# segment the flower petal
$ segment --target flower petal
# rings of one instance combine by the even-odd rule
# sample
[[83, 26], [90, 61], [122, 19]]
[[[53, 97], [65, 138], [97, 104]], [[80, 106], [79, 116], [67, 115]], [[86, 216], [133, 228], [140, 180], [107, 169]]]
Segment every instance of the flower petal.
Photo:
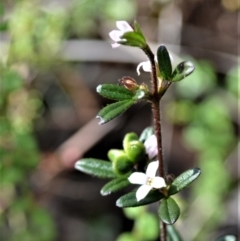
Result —
[[121, 38], [120, 37], [124, 34], [120, 31], [118, 30], [114, 30], [110, 32], [109, 35], [112, 40], [116, 42], [121, 41]]
[[120, 46], [120, 44], [118, 43], [114, 43], [110, 45], [113, 47], [111, 48], [116, 48]]
[[147, 177], [151, 177], [152, 178], [156, 176], [157, 168], [158, 170], [159, 163], [158, 161], [154, 161], [150, 163], [149, 164], [147, 168], [146, 173]]
[[138, 75], [140, 75], [140, 69], [143, 64], [143, 62], [139, 63], [141, 64], [138, 64], [136, 71], [137, 71]]
[[144, 63], [143, 66], [143, 70], [146, 72], [151, 72], [152, 68], [151, 70], [151, 66], [150, 61], [144, 61], [146, 62], [142, 62]]
[[149, 192], [152, 188], [152, 187], [147, 185], [143, 185], [140, 187], [139, 188], [136, 193], [136, 197], [137, 201], [139, 201], [145, 198]]
[[150, 61], [145, 61], [143, 62], [142, 62], [138, 65], [136, 70], [138, 74], [139, 76], [140, 74], [140, 68], [142, 67], [145, 72], [151, 72], [151, 66]]
[[147, 175], [144, 173], [139, 172], [135, 172], [131, 174], [128, 179], [130, 183], [135, 184], [146, 184], [148, 179]]
[[156, 156], [158, 152], [157, 143], [157, 139], [155, 135], [151, 135], [144, 143], [145, 149], [146, 149], [146, 153], [148, 154], [149, 159], [153, 159]]
[[122, 33], [123, 34], [126, 32], [132, 32], [133, 30], [133, 28], [125, 21], [118, 21], [117, 20], [116, 25], [118, 28]]
[[158, 189], [163, 188], [161, 187], [166, 187], [166, 183], [164, 179], [161, 177], [156, 177], [152, 180], [151, 185], [152, 187]]

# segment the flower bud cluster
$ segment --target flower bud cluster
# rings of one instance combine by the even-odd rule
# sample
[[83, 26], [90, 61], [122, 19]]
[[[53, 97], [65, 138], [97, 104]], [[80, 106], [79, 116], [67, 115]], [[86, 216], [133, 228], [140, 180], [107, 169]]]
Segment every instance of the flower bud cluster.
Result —
[[108, 155], [109, 160], [112, 162], [115, 173], [119, 175], [123, 175], [127, 173], [133, 168], [135, 164], [139, 163], [144, 158], [146, 153], [145, 148], [143, 144], [138, 138], [137, 134], [132, 132], [133, 133], [130, 133], [126, 134], [123, 140], [123, 150], [115, 149], [113, 149], [109, 150]]

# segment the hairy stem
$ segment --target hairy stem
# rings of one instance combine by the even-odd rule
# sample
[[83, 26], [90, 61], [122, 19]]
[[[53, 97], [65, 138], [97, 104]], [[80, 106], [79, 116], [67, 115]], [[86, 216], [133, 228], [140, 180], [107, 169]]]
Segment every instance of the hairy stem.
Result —
[[[155, 62], [154, 55], [148, 45], [144, 51], [150, 60], [151, 66], [151, 79], [152, 91], [151, 100], [154, 125], [155, 134], [157, 139], [158, 152], [159, 170], [159, 176], [164, 178], [165, 176], [164, 164], [163, 157], [162, 136], [161, 126], [160, 105], [160, 100], [162, 96], [163, 95], [159, 95], [158, 90], [158, 81], [156, 67]], [[160, 222], [160, 231], [161, 235], [160, 240], [162, 241], [166, 241], [167, 237], [166, 228], [166, 224], [161, 221]]]

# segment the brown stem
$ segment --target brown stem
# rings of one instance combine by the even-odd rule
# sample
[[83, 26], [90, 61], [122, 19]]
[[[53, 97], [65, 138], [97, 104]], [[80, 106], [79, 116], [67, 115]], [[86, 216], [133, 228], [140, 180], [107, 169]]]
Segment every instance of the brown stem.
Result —
[[[151, 73], [151, 83], [152, 87], [151, 100], [152, 108], [154, 123], [154, 127], [155, 133], [157, 140], [158, 151], [159, 171], [159, 176], [164, 178], [165, 176], [164, 164], [163, 159], [162, 136], [161, 127], [160, 104], [160, 100], [162, 96], [164, 93], [161, 95], [159, 95], [158, 90], [158, 81], [156, 67], [154, 57], [154, 55], [149, 47], [148, 45], [144, 51], [147, 55], [150, 61], [152, 70]], [[160, 240], [162, 241], [166, 241], [167, 237], [166, 226], [166, 224], [161, 221], [160, 222], [160, 231], [161, 235]]]
[[163, 156], [162, 139], [161, 127], [160, 110], [160, 104], [159, 100], [153, 100], [152, 103], [152, 109], [154, 121], [154, 124], [155, 134], [157, 138], [158, 153], [159, 169], [159, 176], [164, 178], [165, 175], [164, 170]]
[[159, 176], [164, 178], [165, 175], [164, 170], [163, 154], [162, 143], [161, 121], [160, 114], [160, 100], [162, 96], [158, 94], [158, 81], [156, 67], [154, 57], [154, 55], [148, 45], [144, 51], [147, 55], [150, 61], [152, 70], [151, 73], [151, 81], [152, 89], [151, 98], [152, 108], [154, 123], [155, 134], [157, 139], [158, 150], [158, 154], [159, 168]]
[[167, 228], [166, 230], [167, 226], [164, 222], [161, 221], [160, 224], [160, 231], [161, 229], [160, 236], [160, 241], [166, 241], [167, 239]]

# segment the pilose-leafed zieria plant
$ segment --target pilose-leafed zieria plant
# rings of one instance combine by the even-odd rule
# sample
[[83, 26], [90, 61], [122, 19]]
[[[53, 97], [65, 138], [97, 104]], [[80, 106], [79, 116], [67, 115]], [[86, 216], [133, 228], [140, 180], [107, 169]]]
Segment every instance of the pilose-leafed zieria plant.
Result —
[[112, 47], [116, 48], [122, 45], [136, 47], [143, 50], [149, 60], [141, 63], [136, 67], [139, 75], [141, 68], [145, 71], [151, 73], [150, 90], [145, 83], [138, 85], [136, 80], [130, 77], [123, 77], [117, 84], [102, 84], [97, 87], [97, 91], [101, 96], [117, 101], [108, 105], [101, 110], [96, 117], [100, 119], [99, 124], [104, 124], [119, 116], [134, 104], [143, 101], [151, 103], [153, 118], [153, 127], [146, 127], [140, 136], [132, 132], [126, 134], [123, 140], [123, 150], [113, 149], [109, 150], [108, 155], [109, 160], [101, 160], [93, 158], [84, 158], [76, 162], [75, 168], [85, 173], [101, 178], [113, 179], [101, 188], [101, 194], [104, 196], [120, 190], [132, 184], [140, 185], [137, 189], [122, 196], [116, 201], [116, 205], [122, 208], [143, 206], [155, 202], [159, 202], [158, 214], [160, 221], [160, 241], [181, 241], [182, 239], [172, 225], [176, 222], [180, 214], [180, 209], [172, 196], [189, 186], [200, 174], [200, 168], [195, 168], [188, 170], [181, 174], [172, 181], [170, 181], [165, 170], [163, 158], [162, 139], [160, 112], [160, 101], [167, 90], [173, 83], [182, 80], [194, 71], [194, 65], [189, 61], [185, 61], [178, 64], [176, 68], [172, 70], [171, 58], [166, 47], [162, 44], [158, 48], [155, 56], [147, 43], [139, 25], [135, 20], [133, 27], [124, 21], [119, 21], [116, 23], [118, 30], [113, 30], [109, 34], [113, 42]]

